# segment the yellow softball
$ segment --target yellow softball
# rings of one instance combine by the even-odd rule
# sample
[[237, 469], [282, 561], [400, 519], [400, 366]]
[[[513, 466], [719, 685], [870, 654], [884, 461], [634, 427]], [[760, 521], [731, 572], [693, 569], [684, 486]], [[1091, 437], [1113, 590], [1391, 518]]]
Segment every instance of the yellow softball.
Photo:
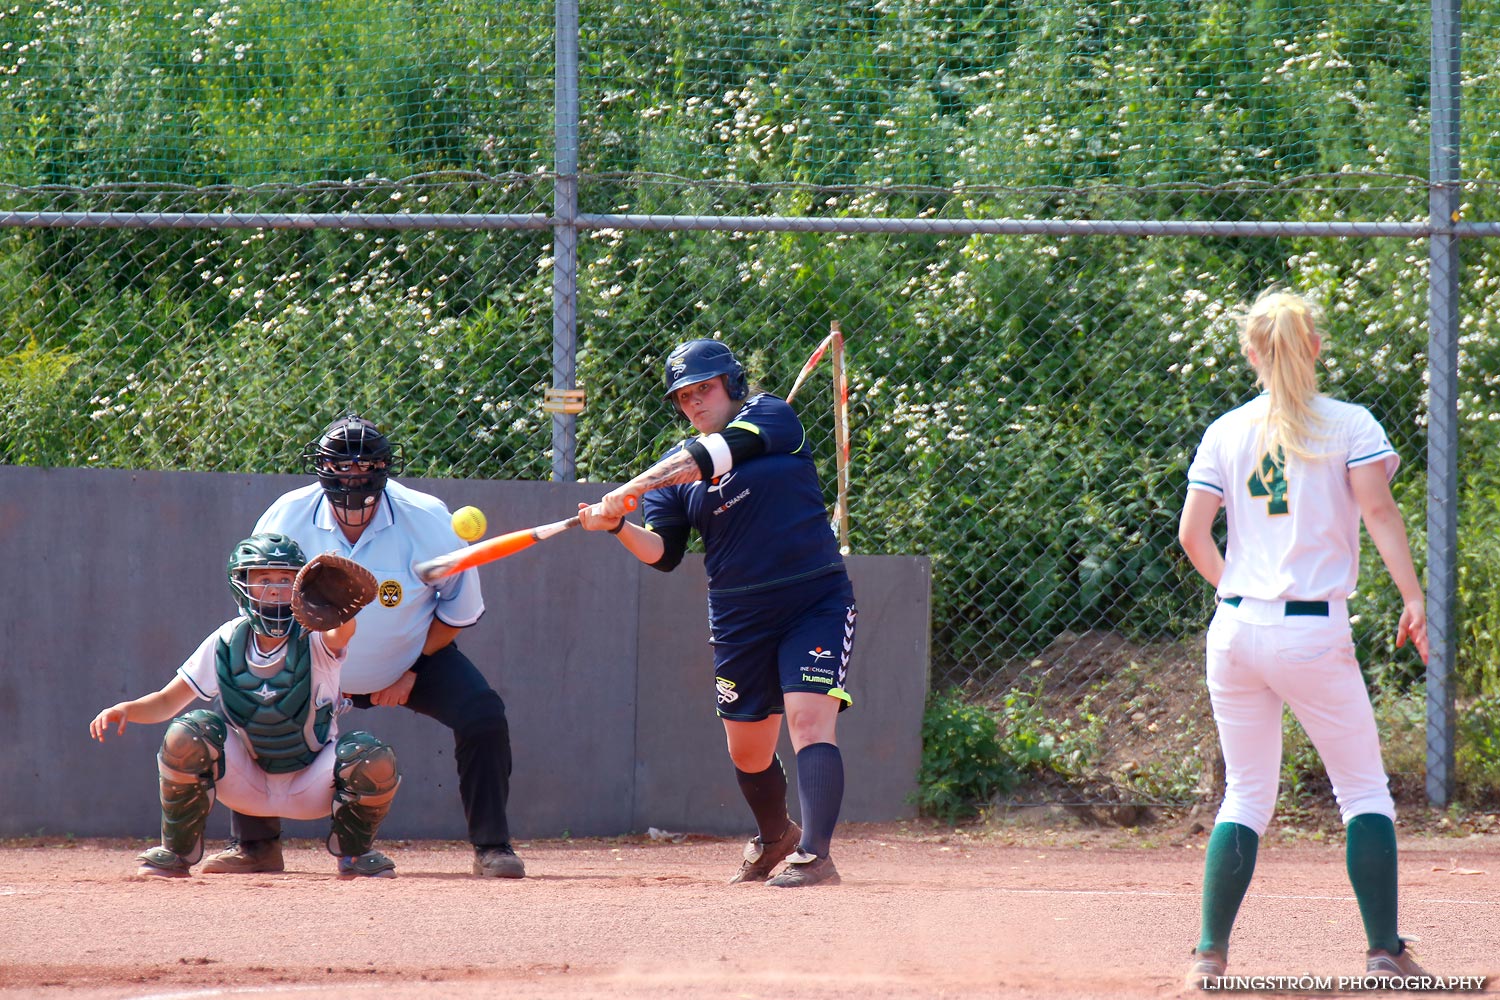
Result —
[[462, 539], [469, 542], [477, 541], [484, 535], [487, 529], [487, 522], [484, 514], [475, 506], [464, 506], [452, 514], [451, 522], [454, 532]]

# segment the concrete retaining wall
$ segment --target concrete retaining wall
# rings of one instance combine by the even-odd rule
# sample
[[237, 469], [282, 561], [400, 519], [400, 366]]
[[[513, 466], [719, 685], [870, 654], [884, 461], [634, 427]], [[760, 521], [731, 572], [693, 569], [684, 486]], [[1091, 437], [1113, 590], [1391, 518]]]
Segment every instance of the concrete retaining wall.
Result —
[[[223, 569], [229, 550], [278, 494], [306, 483], [306, 477], [0, 467], [0, 560], [9, 576], [0, 605], [0, 835], [154, 836], [159, 821], [154, 758], [163, 726], [133, 726], [102, 745], [88, 739], [87, 724], [102, 707], [157, 690], [210, 630], [236, 614]], [[702, 557], [691, 556], [671, 575], [644, 568], [611, 537], [574, 531], [480, 570], [488, 611], [458, 642], [507, 702], [515, 759], [510, 816], [517, 837], [611, 835], [657, 828], [708, 833], [746, 832], [753, 825], [736, 787], [715, 709]], [[840, 717], [839, 738], [847, 764], [846, 821], [886, 820], [911, 815], [929, 659], [930, 564], [924, 557], [854, 556], [849, 562], [860, 612], [849, 683], [856, 705]], [[449, 734], [440, 725], [402, 709], [374, 709], [345, 716], [344, 728], [366, 728], [396, 746], [405, 777], [383, 837], [465, 839]], [[444, 500], [451, 509], [470, 503], [486, 512], [492, 534], [557, 519], [607, 489], [596, 484], [403, 480]], [[287, 823], [291, 836], [324, 836], [322, 823]], [[209, 822], [210, 839], [227, 834], [227, 812], [219, 807]], [[783, 737], [782, 757], [794, 779], [794, 757]]]

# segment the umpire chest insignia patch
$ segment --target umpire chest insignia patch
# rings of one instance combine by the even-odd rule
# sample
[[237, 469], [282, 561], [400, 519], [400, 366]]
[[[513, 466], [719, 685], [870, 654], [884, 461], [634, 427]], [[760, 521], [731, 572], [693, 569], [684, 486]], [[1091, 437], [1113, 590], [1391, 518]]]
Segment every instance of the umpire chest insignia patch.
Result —
[[386, 607], [391, 608], [398, 606], [402, 602], [403, 592], [400, 583], [394, 580], [387, 580], [380, 583], [378, 591], [378, 597], [381, 604]]

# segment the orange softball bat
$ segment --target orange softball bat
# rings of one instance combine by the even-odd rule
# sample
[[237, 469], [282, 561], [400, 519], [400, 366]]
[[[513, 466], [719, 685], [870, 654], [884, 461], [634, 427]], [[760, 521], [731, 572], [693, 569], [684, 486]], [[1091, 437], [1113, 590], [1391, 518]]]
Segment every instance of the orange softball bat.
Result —
[[[414, 564], [413, 571], [423, 582], [428, 584], [478, 566], [505, 558], [579, 524], [581, 516], [575, 515], [566, 519], [530, 528], [514, 531], [485, 540], [425, 561]], [[634, 510], [639, 505], [636, 497], [627, 497], [627, 509]], [[598, 504], [590, 510], [597, 515], [602, 514]]]

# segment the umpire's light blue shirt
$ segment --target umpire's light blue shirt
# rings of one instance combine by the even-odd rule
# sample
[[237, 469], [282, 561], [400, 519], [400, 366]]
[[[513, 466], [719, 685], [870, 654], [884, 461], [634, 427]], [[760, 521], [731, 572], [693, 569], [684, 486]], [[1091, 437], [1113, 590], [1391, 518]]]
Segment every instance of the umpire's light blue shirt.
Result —
[[337, 523], [320, 485], [316, 483], [283, 495], [270, 506], [255, 526], [255, 532], [282, 532], [297, 541], [308, 558], [329, 551], [356, 561], [376, 576], [378, 597], [357, 615], [357, 630], [342, 670], [342, 688], [348, 694], [366, 694], [381, 690], [399, 678], [420, 655], [433, 617], [453, 627], [466, 627], [477, 622], [485, 610], [477, 569], [440, 580], [434, 587], [423, 583], [412, 571], [413, 564], [464, 546], [452, 529], [450, 511], [439, 499], [389, 480], [380, 503], [357, 543], [350, 545]]

